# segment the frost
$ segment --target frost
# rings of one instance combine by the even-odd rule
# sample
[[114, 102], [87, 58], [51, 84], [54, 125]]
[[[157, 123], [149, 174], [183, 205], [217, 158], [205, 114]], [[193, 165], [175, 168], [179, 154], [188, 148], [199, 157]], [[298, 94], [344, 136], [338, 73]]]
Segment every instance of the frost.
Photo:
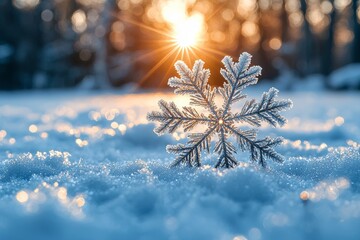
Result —
[[[240, 55], [238, 62], [234, 63], [229, 56], [224, 57], [222, 62], [226, 68], [220, 71], [226, 81], [222, 87], [212, 89], [208, 83], [210, 71], [203, 68], [204, 62], [200, 60], [196, 61], [192, 70], [183, 61], [179, 61], [174, 65], [181, 78], [173, 77], [168, 80], [169, 86], [175, 88], [175, 94], [190, 95], [190, 105], [203, 107], [207, 110], [208, 114], [199, 113], [197, 109], [190, 107], [184, 107], [180, 110], [173, 102], [159, 101], [160, 111], [154, 111], [148, 114], [148, 120], [161, 122], [154, 131], [159, 135], [166, 133], [173, 133], [182, 126], [186, 133], [201, 124], [208, 127], [203, 133], [192, 133], [188, 136], [190, 140], [186, 144], [168, 145], [167, 151], [178, 155], [172, 166], [176, 166], [182, 164], [190, 166], [201, 166], [201, 152], [205, 149], [209, 154], [212, 137], [216, 134], [218, 138], [213, 151], [219, 155], [218, 161], [214, 167], [234, 168], [238, 163], [234, 156], [237, 148], [228, 140], [231, 136], [235, 137], [239, 146], [242, 151], [249, 150], [251, 155], [251, 161], [260, 163], [265, 168], [267, 158], [279, 162], [283, 162], [283, 157], [272, 148], [281, 143], [283, 138], [271, 138], [257, 139], [257, 133], [255, 129], [246, 130], [238, 129], [237, 124], [246, 123], [255, 127], [260, 127], [263, 121], [275, 127], [284, 125], [286, 120], [279, 112], [290, 108], [293, 103], [289, 100], [276, 100], [278, 89], [272, 88], [263, 94], [259, 103], [254, 99], [245, 102], [240, 112], [233, 113], [231, 108], [234, 103], [247, 97], [242, 91], [248, 86], [256, 84], [262, 68], [258, 66], [249, 67], [251, 62], [251, 55], [245, 52]], [[219, 109], [215, 103], [215, 96], [217, 92], [223, 97], [223, 104]]]
[[[242, 160], [236, 168], [229, 171], [208, 166], [214, 154], [202, 156], [203, 164], [200, 168], [169, 168], [165, 165], [172, 157], [163, 150], [167, 144], [176, 144], [176, 137], [169, 134], [159, 137], [153, 134], [154, 125], [145, 120], [147, 113], [155, 108], [159, 98], [175, 102], [179, 107], [184, 101], [184, 96], [155, 92], [138, 93], [56, 90], [40, 92], [20, 91], [0, 94], [0, 240], [32, 239], [41, 240], [157, 239], [255, 239], [261, 234], [261, 240], [285, 239], [298, 240], [309, 239], [330, 240], [341, 239], [358, 240], [360, 235], [360, 124], [360, 109], [360, 97], [359, 93], [333, 92], [281, 92], [283, 97], [292, 99], [296, 108], [283, 114], [290, 120], [283, 128], [261, 127], [262, 136], [283, 136], [286, 140], [275, 150], [287, 158], [283, 165], [269, 160], [267, 171], [259, 171], [260, 167], [245, 161], [249, 153], [240, 151], [235, 155], [238, 160]], [[245, 89], [248, 95], [261, 97], [262, 86]], [[304, 190], [309, 194], [309, 200], [305, 204], [299, 197]], [[231, 107], [231, 112], [241, 112], [241, 101]], [[88, 145], [80, 148], [76, 143], [76, 139], [88, 140]], [[60, 108], [75, 113], [73, 118], [56, 110]], [[113, 122], [127, 129], [124, 133], [112, 126]], [[35, 134], [28, 130], [33, 123], [39, 130]], [[91, 112], [98, 113], [101, 117], [98, 121], [93, 120]], [[340, 115], [344, 120], [342, 125], [335, 124]], [[176, 130], [181, 142], [185, 140], [183, 134]], [[104, 134], [110, 129], [115, 130], [115, 135]], [[65, 159], [69, 159], [70, 165], [63, 164]], [[48, 137], [41, 137], [46, 132]]]

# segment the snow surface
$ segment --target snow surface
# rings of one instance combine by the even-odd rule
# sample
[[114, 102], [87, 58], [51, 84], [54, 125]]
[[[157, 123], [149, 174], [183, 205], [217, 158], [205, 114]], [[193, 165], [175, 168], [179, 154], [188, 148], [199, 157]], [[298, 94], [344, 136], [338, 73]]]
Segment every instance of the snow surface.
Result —
[[334, 88], [335, 89], [359, 89], [360, 87], [360, 64], [353, 63], [336, 70], [330, 75], [329, 82], [330, 86]]
[[[157, 108], [158, 99], [174, 100], [178, 105], [187, 105], [186, 98], [164, 93], [149, 93], [127, 94], [117, 92], [50, 91], [44, 92], [0, 93], [0, 240], [30, 239], [35, 240], [179, 239], [231, 239], [236, 240], [285, 239], [360, 239], [360, 95], [356, 93], [288, 93], [280, 92], [281, 98], [292, 98], [295, 107], [284, 114], [290, 121], [284, 128], [277, 129], [267, 126], [260, 129], [259, 136], [284, 136], [286, 140], [277, 150], [287, 158], [283, 164], [269, 163], [269, 168], [265, 170], [248, 162], [249, 152], [238, 152], [237, 159], [242, 162], [239, 167], [229, 170], [216, 170], [210, 166], [216, 161], [216, 154], [203, 155], [204, 165], [201, 169], [168, 168], [175, 156], [166, 153], [164, 146], [185, 140], [182, 132], [158, 137], [153, 132], [154, 125], [146, 120], [146, 113]], [[260, 92], [248, 92], [250, 96], [261, 96]]]

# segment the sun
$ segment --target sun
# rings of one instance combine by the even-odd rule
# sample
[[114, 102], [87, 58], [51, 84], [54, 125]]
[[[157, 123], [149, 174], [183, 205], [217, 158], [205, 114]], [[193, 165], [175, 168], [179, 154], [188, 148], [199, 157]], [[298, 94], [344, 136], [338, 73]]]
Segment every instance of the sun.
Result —
[[173, 24], [173, 30], [174, 40], [176, 44], [178, 47], [183, 48], [188, 48], [196, 46], [199, 42], [201, 40], [201, 36], [203, 28], [202, 20], [201, 16], [197, 15], [194, 15], [188, 18]]
[[180, 0], [173, 0], [165, 3], [162, 8], [161, 13], [164, 21], [168, 23], [171, 29], [169, 33], [171, 37], [171, 40], [178, 48], [183, 49], [190, 48], [196, 46], [200, 41], [204, 31], [204, 17], [202, 13], [198, 12], [192, 12], [190, 15], [187, 10], [187, 5], [186, 1]]
[[[223, 56], [227, 54], [212, 47], [208, 41], [209, 36], [208, 32], [208, 27], [206, 21], [208, 20], [203, 13], [195, 10], [189, 12], [189, 8], [191, 1], [179, 0], [167, 0], [159, 5], [155, 16], [152, 11], [149, 16], [157, 17], [158, 19], [152, 21], [158, 21], [163, 24], [164, 28], [156, 28], [150, 25], [137, 21], [126, 15], [118, 16], [121, 21], [138, 26], [142, 29], [153, 33], [162, 37], [154, 42], [159, 44], [136, 60], [137, 61], [142, 61], [145, 59], [150, 59], [156, 56], [162, 56], [144, 76], [139, 80], [139, 84], [141, 85], [148, 81], [151, 75], [153, 75], [159, 68], [165, 64], [174, 65], [178, 59], [190, 62], [195, 59], [205, 57], [210, 59], [217, 60], [217, 56]], [[165, 82], [171, 70], [169, 67], [161, 81], [161, 84]]]
[[187, 48], [196, 45], [197, 41], [197, 39], [195, 35], [191, 35], [189, 34], [185, 31], [182, 31], [177, 33], [176, 34], [174, 38], [174, 39], [177, 45], [182, 48]]

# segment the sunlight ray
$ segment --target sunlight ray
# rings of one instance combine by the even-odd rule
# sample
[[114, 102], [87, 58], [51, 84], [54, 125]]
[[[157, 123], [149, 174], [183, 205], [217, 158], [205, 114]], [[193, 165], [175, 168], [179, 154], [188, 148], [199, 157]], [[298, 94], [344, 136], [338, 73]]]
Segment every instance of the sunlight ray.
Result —
[[[178, 57], [180, 53], [182, 50], [183, 49], [179, 48], [178, 47], [176, 55], [173, 59], [170, 65], [170, 66], [174, 66], [175, 63], [178, 59]], [[168, 68], [163, 78], [162, 79], [160, 84], [162, 85], [164, 82], [168, 80], [168, 78], [169, 74], [172, 69], [173, 68]]]
[[144, 83], [160, 66], [178, 49], [176, 48], [173, 49], [166, 55], [156, 64], [150, 69], [147, 73], [139, 82], [140, 85]]

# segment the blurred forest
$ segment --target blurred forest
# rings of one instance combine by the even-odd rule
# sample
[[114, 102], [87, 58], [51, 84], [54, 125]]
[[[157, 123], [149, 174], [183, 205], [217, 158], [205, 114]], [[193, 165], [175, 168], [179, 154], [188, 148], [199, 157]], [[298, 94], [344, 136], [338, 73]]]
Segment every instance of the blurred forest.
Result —
[[[263, 67], [263, 78], [272, 79], [282, 76], [288, 76], [291, 85], [291, 75], [300, 78], [315, 74], [321, 74], [325, 86], [331, 87], [327, 82], [327, 77], [335, 70], [346, 65], [360, 63], [360, 12], [359, 1], [355, 0], [190, 0], [20, 0], [0, 0], [0, 89], [28, 89], [61, 88], [79, 86], [90, 88], [107, 88], [120, 86], [129, 82], [134, 82], [146, 87], [164, 87], [168, 77], [174, 75], [173, 63], [180, 58], [189, 63], [199, 58], [205, 60], [206, 66], [212, 70], [212, 84], [221, 84], [222, 80], [217, 73], [221, 66], [220, 61], [225, 54], [236, 57], [244, 50], [255, 56], [253, 62]], [[189, 42], [188, 37], [193, 37], [194, 42]]]

